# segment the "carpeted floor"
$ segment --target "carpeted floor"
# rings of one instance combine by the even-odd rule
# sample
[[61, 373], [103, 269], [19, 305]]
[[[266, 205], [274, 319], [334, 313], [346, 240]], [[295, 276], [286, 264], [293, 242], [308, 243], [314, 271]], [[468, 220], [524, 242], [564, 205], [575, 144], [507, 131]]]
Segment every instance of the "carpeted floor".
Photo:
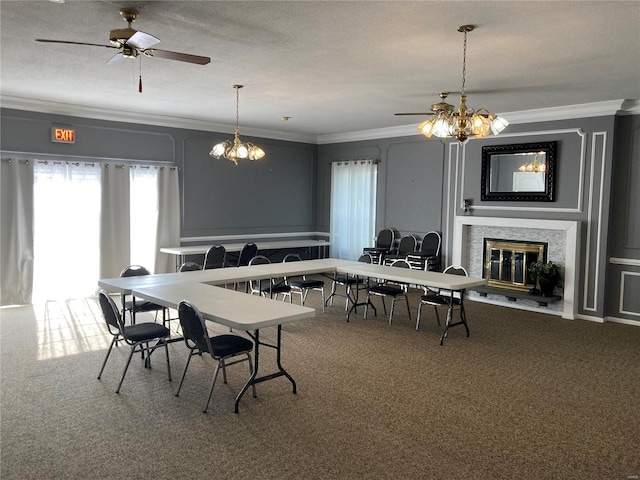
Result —
[[[418, 294], [412, 296], [412, 321], [400, 303], [391, 328], [382, 312], [365, 320], [358, 314], [348, 324], [338, 303], [316, 317], [283, 327], [283, 364], [298, 382], [298, 395], [291, 394], [291, 386], [284, 377], [258, 385], [258, 398], [243, 397], [238, 415], [233, 413], [233, 399], [247, 377], [247, 364], [229, 367], [229, 384], [218, 383], [208, 414], [201, 413], [214, 365], [210, 358], [194, 358], [180, 397], [173, 396], [187, 353], [182, 342], [170, 345], [174, 382], [168, 382], [162, 356], [157, 356], [152, 370], [145, 370], [135, 357], [119, 395], [114, 393], [129, 349], [116, 348], [100, 382], [96, 377], [109, 342], [95, 300], [53, 303], [47, 306], [0, 309], [1, 373], [1, 479], [156, 479], [201, 478], [322, 479], [629, 479], [640, 474], [640, 328], [621, 324], [599, 324], [471, 302], [466, 302], [472, 337], [466, 338], [461, 327], [454, 328], [442, 348], [432, 308], [424, 310], [420, 331], [414, 330]], [[262, 366], [272, 365], [273, 353], [263, 349]], [[319, 295], [311, 293], [308, 305], [320, 308]], [[266, 329], [261, 335], [273, 339], [276, 329]], [[214, 325], [211, 332], [226, 333], [225, 329]]]

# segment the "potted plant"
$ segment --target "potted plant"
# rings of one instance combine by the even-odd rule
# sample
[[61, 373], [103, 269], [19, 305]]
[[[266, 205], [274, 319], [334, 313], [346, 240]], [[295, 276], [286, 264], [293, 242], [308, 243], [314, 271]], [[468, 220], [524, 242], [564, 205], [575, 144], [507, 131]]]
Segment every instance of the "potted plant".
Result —
[[551, 261], [547, 262], [538, 261], [530, 265], [529, 270], [530, 278], [539, 285], [542, 295], [548, 297], [553, 296], [553, 293], [556, 286], [560, 286], [562, 277], [559, 266]]

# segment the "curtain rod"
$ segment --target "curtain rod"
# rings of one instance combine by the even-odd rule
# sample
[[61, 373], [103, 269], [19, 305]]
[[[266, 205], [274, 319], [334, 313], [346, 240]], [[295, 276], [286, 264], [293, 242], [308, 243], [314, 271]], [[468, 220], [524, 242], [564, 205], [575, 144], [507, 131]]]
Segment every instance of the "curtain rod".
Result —
[[0, 155], [3, 157], [22, 157], [22, 159], [35, 160], [68, 161], [93, 162], [104, 163], [109, 162], [114, 163], [137, 164], [165, 165], [166, 166], [176, 166], [174, 161], [162, 161], [118, 158], [93, 156], [85, 156], [54, 154], [44, 154], [29, 152], [13, 151], [1, 150]]
[[360, 158], [356, 158], [338, 159], [328, 162], [330, 165], [334, 163], [339, 163], [366, 162], [371, 162], [375, 164], [377, 164], [381, 163], [381, 159], [377, 158], [369, 157], [362, 157]]

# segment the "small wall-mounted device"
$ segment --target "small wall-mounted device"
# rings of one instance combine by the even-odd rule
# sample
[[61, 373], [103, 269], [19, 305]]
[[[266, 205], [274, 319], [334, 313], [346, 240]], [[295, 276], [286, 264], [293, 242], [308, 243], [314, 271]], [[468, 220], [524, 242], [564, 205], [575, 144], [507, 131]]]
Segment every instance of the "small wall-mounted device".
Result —
[[468, 212], [469, 209], [472, 202], [471, 199], [463, 199], [462, 206], [462, 208], [464, 212]]

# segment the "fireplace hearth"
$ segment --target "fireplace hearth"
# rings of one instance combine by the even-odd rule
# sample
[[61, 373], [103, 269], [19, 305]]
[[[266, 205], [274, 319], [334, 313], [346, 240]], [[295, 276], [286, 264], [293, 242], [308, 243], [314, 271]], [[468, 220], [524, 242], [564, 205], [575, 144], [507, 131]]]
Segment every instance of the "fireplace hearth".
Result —
[[526, 241], [484, 238], [483, 277], [487, 279], [487, 285], [511, 290], [528, 291], [536, 286], [529, 276], [529, 266], [538, 261], [546, 261], [548, 244], [541, 242], [530, 242]]

